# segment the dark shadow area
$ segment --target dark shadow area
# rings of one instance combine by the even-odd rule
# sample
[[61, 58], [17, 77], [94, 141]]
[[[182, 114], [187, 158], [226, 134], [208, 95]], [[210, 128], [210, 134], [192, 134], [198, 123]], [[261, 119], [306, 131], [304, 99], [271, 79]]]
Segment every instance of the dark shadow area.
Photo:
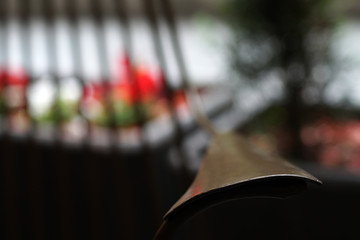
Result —
[[[1, 234], [3, 239], [78, 239], [151, 239], [160, 223], [161, 217], [185, 190], [181, 187], [181, 177], [167, 164], [168, 158], [166, 150], [154, 151], [152, 157], [147, 156], [111, 154], [86, 150], [78, 150], [47, 146], [24, 142], [2, 139], [0, 144], [2, 153], [1, 164]], [[308, 190], [285, 199], [253, 198], [233, 201], [210, 208], [187, 223], [177, 233], [178, 239], [197, 239], [205, 237], [209, 239], [262, 239], [270, 236], [283, 239], [352, 238], [358, 235], [355, 220], [359, 213], [357, 206], [360, 199], [359, 189], [360, 179], [357, 175], [350, 177], [338, 169], [327, 170], [317, 165], [303, 164], [303, 168], [323, 180], [323, 186], [310, 185]], [[155, 173], [150, 171], [150, 167], [143, 168], [145, 159], [155, 169]]]

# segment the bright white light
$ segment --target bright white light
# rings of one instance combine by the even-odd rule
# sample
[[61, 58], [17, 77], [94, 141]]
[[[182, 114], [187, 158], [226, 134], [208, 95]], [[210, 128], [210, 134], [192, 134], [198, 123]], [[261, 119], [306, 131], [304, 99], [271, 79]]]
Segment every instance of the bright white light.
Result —
[[61, 100], [68, 102], [76, 102], [80, 100], [82, 92], [81, 86], [79, 82], [79, 80], [74, 77], [69, 77], [60, 80], [60, 90], [59, 95]]
[[32, 84], [30, 86], [28, 89], [27, 94], [29, 106], [29, 110], [31, 115], [36, 118], [43, 116], [46, 112], [50, 110], [54, 103], [55, 99], [56, 91], [56, 87], [54, 83], [54, 79], [50, 76], [46, 75], [41, 78]]

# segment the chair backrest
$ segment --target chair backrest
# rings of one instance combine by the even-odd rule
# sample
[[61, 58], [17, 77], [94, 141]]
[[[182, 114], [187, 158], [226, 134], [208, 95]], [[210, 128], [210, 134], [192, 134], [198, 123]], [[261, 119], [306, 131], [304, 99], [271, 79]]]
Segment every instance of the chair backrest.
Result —
[[[166, 204], [161, 204], [164, 197], [159, 186], [159, 169], [158, 157], [164, 155], [165, 149], [173, 148], [181, 159], [179, 169], [182, 189], [191, 183], [183, 147], [184, 139], [198, 127], [194, 120], [189, 123], [180, 118], [176, 97], [184, 98], [185, 93], [197, 92], [191, 85], [177, 32], [176, 20], [168, 0], [157, 1], [147, 0], [141, 1], [151, 32], [152, 40], [160, 71], [152, 75], [150, 70], [137, 67], [134, 55], [133, 37], [128, 14], [128, 0], [67, 0], [63, 1], [35, 0], [0, 0], [0, 96], [1, 126], [0, 147], [3, 151], [2, 169], [6, 173], [2, 182], [6, 204], [4, 208], [7, 216], [17, 216], [17, 206], [6, 208], [29, 186], [30, 203], [23, 203], [44, 214], [42, 193], [47, 197], [54, 184], [59, 192], [52, 194], [61, 196], [59, 205], [65, 210], [61, 221], [65, 227], [72, 214], [68, 207], [69, 196], [82, 196], [81, 191], [88, 193], [91, 219], [101, 219], [102, 212], [95, 209], [105, 200], [100, 196], [105, 185], [111, 183], [123, 218], [124, 230], [132, 229], [127, 222], [150, 226], [151, 235], [159, 222]], [[201, 110], [195, 107], [195, 114], [193, 118], [198, 120], [198, 124], [210, 131], [214, 138], [195, 180], [185, 194], [164, 216], [166, 232], [173, 233], [176, 229], [168, 231], [206, 208], [235, 198], [254, 196], [283, 196], [304, 188], [304, 181], [319, 182], [316, 178], [285, 162], [261, 156], [251, 151], [243, 139], [233, 134], [217, 134]], [[180, 90], [170, 84], [170, 76], [164, 46], [160, 35], [159, 14], [156, 10], [157, 3], [161, 9], [169, 29], [181, 79]], [[112, 53], [106, 31], [108, 14], [118, 27], [117, 46], [122, 55], [116, 64], [120, 73], [114, 75], [109, 60]], [[146, 225], [133, 217], [141, 203], [143, 195], [148, 196], [146, 205]], [[63, 63], [60, 56], [66, 52], [70, 57], [71, 73], [64, 74]], [[65, 27], [68, 48], [61, 47], [58, 35], [59, 26]], [[44, 219], [35, 218], [35, 234], [44, 235]], [[69, 193], [69, 189], [83, 181], [87, 182], [79, 193]], [[10, 234], [15, 233], [19, 220], [8, 221]], [[86, 65], [90, 58], [96, 71], [96, 78], [92, 80], [88, 73], [94, 71]], [[154, 108], [165, 111], [158, 123]], [[70, 171], [76, 172], [75, 181], [69, 181]], [[131, 236], [136, 230], [128, 230], [123, 235]], [[20, 55], [21, 61], [13, 61], [13, 55]], [[13, 31], [17, 32], [16, 42], [12, 40]], [[94, 227], [93, 231], [101, 238], [98, 228]], [[187, 101], [188, 108], [196, 104], [192, 101]], [[84, 38], [91, 41], [90, 45], [84, 45]], [[14, 45], [19, 49], [13, 54]], [[44, 61], [38, 64], [40, 57]]]
[[[201, 111], [194, 101], [192, 102], [199, 125], [208, 130], [213, 136], [213, 140], [208, 149], [201, 166], [193, 182], [184, 194], [170, 209], [164, 216], [164, 221], [153, 239], [167, 239], [175, 232], [178, 227], [193, 216], [210, 207], [231, 200], [247, 197], [284, 197], [299, 192], [305, 188], [306, 182], [321, 183], [320, 181], [308, 173], [283, 160], [269, 156], [265, 156], [258, 152], [242, 138], [234, 133], [219, 133], [206, 117]], [[197, 93], [192, 90], [177, 34], [176, 19], [169, 0], [160, 0], [161, 4], [163, 8], [165, 17], [172, 33], [172, 39], [178, 62], [179, 67], [186, 87], [191, 96]]]

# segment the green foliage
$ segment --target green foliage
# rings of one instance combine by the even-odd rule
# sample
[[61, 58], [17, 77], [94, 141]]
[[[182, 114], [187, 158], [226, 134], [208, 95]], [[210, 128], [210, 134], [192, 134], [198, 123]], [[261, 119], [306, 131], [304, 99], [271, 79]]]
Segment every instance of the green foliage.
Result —
[[311, 75], [310, 65], [320, 64], [320, 61], [329, 62], [328, 49], [331, 31], [336, 25], [338, 21], [336, 15], [331, 8], [333, 0], [275, 0], [271, 1], [263, 0], [228, 0], [226, 6], [227, 15], [230, 23], [234, 30], [234, 40], [230, 47], [231, 61], [232, 66], [242, 79], [256, 79], [267, 73], [271, 68], [280, 67], [286, 71], [294, 65], [300, 66], [304, 72], [305, 78]]
[[328, 26], [331, 22], [329, 7], [332, 0], [275, 0], [271, 1], [263, 0], [230, 0], [228, 7], [228, 10], [232, 19], [239, 27], [244, 28], [245, 31], [253, 33], [267, 34], [284, 38], [298, 35], [307, 32], [315, 26], [316, 27]]
[[[277, 106], [268, 106], [268, 110], [264, 112], [252, 120], [249, 126], [251, 130], [269, 131], [273, 128], [279, 127], [286, 131], [289, 138], [292, 143], [287, 153], [291, 157], [302, 158], [304, 148], [301, 138], [301, 129], [309, 114], [310, 105], [323, 104], [325, 88], [335, 75], [332, 71], [336, 69], [332, 64], [336, 64], [330, 50], [332, 35], [339, 20], [332, 7], [333, 0], [228, 0], [226, 9], [229, 22], [233, 29], [233, 41], [230, 46], [230, 60], [233, 70], [243, 86], [254, 81], [266, 80], [269, 72], [276, 72], [282, 83], [284, 95], [281, 103]], [[320, 79], [318, 73], [325, 69], [326, 74], [322, 74]]]
[[137, 124], [140, 119], [139, 113], [140, 114], [146, 118], [147, 118], [148, 114], [147, 113], [147, 108], [144, 104], [138, 103], [134, 105], [130, 105], [125, 103], [126, 102], [119, 101], [115, 101], [113, 104], [114, 116], [114, 121], [116, 126], [120, 127], [124, 127], [133, 125]]
[[[142, 103], [138, 103], [134, 105], [130, 105], [122, 101], [113, 101], [111, 106], [113, 115], [106, 111], [104, 104], [101, 110], [94, 119], [91, 120], [94, 124], [105, 127], [112, 125], [119, 127], [125, 127], [138, 124], [140, 117], [148, 118], [149, 116], [148, 110], [150, 106]], [[55, 105], [51, 108], [44, 114], [36, 119], [35, 120], [40, 123], [61, 123], [69, 121], [73, 118], [78, 114], [79, 103], [75, 102], [70, 102], [66, 101], [58, 100]], [[143, 116], [139, 116], [140, 113]]]
[[285, 111], [283, 106], [279, 105], [275, 105], [266, 109], [258, 115], [249, 121], [243, 126], [242, 127], [242, 131], [246, 132], [252, 132], [250, 133], [256, 132], [267, 133], [271, 132], [276, 128], [282, 125], [284, 122], [286, 115]]
[[0, 95], [0, 115], [4, 115], [5, 113], [6, 107], [5, 106], [5, 102], [3, 98], [4, 97]]
[[40, 123], [58, 123], [65, 122], [70, 120], [75, 116], [77, 115], [78, 111], [78, 103], [76, 102], [71, 102], [59, 100], [57, 100], [55, 104], [44, 114], [41, 116], [37, 117], [36, 121]]

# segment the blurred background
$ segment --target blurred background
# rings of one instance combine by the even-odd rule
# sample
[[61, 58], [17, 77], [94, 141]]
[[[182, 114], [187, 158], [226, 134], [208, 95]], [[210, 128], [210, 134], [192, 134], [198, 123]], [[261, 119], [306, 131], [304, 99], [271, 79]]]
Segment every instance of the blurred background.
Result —
[[[211, 137], [195, 123], [185, 93], [184, 76], [176, 57], [172, 36], [159, 1], [125, 0], [0, 0], [0, 237], [4, 239], [151, 239], [167, 210], [184, 192], [194, 178]], [[352, 238], [357, 236], [356, 220], [360, 214], [358, 203], [360, 199], [360, 28], [360, 4], [353, 0], [290, 0], [237, 0], [173, 0], [181, 46], [189, 76], [202, 100], [202, 109], [220, 130], [235, 130], [245, 135], [248, 140], [266, 153], [279, 155], [307, 170], [325, 183], [322, 187], [311, 187], [306, 193], [285, 200], [263, 199], [247, 199], [222, 205], [209, 210], [190, 221], [177, 234], [176, 239], [227, 239], [276, 237], [285, 239]]]

